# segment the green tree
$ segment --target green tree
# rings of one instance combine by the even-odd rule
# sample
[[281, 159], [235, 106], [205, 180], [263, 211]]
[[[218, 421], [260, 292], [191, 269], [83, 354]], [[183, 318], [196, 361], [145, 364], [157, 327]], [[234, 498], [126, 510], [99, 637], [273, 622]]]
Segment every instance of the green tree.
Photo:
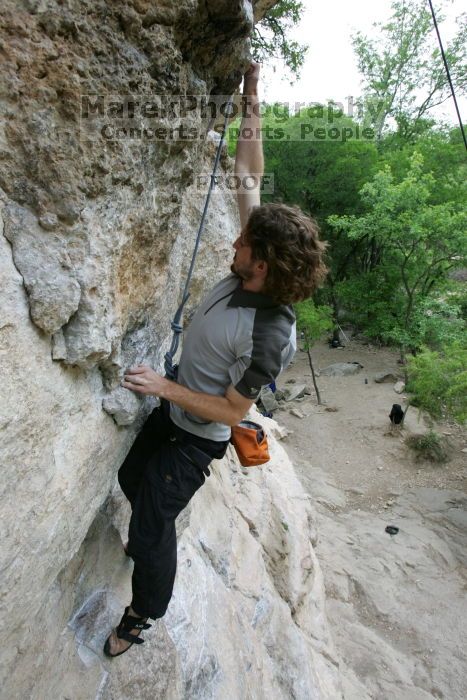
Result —
[[434, 299], [445, 285], [448, 272], [452, 269], [462, 267], [467, 256], [466, 245], [467, 213], [463, 207], [454, 202], [430, 205], [430, 197], [436, 184], [432, 175], [423, 171], [423, 160], [420, 154], [414, 153], [408, 173], [400, 183], [396, 183], [388, 166], [381, 171], [368, 183], [363, 186], [360, 194], [367, 211], [361, 216], [331, 216], [328, 220], [330, 225], [352, 240], [357, 240], [366, 243], [360, 254], [360, 274], [341, 284], [340, 291], [348, 308], [352, 309], [369, 334], [399, 345], [403, 353], [408, 349], [415, 351], [424, 340], [424, 326], [421, 322], [427, 309], [427, 299]]
[[[392, 4], [392, 15], [387, 23], [374, 23], [375, 30], [370, 38], [358, 32], [352, 41], [357, 56], [359, 69], [364, 81], [363, 105], [365, 116], [375, 127], [380, 141], [392, 118], [396, 125], [396, 131], [406, 139], [413, 137], [420, 130], [426, 130], [434, 122], [429, 120], [430, 110], [450, 98], [451, 94], [433, 27], [431, 15], [425, 0], [395, 0]], [[445, 52], [457, 94], [462, 96], [467, 90], [467, 23], [465, 14], [458, 18], [458, 31], [454, 38], [445, 45]], [[438, 23], [442, 25], [443, 17], [438, 16]]]
[[267, 61], [271, 57], [282, 59], [289, 71], [293, 79], [298, 77], [302, 68], [308, 48], [289, 37], [290, 30], [299, 23], [303, 10], [303, 3], [299, 0], [279, 0], [268, 10], [260, 21], [255, 26], [252, 38], [252, 50], [255, 60], [260, 62]]
[[464, 204], [467, 200], [467, 162], [464, 146], [459, 127], [451, 128], [440, 126], [429, 130], [419, 136], [415, 144], [405, 142], [396, 134], [391, 134], [385, 137], [382, 148], [381, 163], [389, 165], [394, 177], [395, 181], [400, 182], [407, 174], [411, 166], [411, 159], [415, 150], [423, 156], [423, 172], [432, 174], [437, 185], [430, 190], [430, 204], [438, 204], [449, 201]]
[[288, 203], [296, 204], [325, 224], [328, 215], [335, 213], [343, 214], [355, 212], [360, 205], [358, 193], [363, 184], [370, 179], [376, 169], [378, 154], [373, 141], [369, 139], [362, 139], [359, 125], [343, 113], [337, 105], [331, 103], [314, 105], [291, 115], [280, 105], [267, 105], [264, 110], [263, 131], [266, 169], [274, 173], [274, 193], [271, 199], [280, 199]]
[[426, 411], [434, 417], [440, 417], [444, 414], [457, 420], [462, 423], [467, 420], [467, 349], [457, 342], [446, 346], [442, 351], [433, 351], [426, 348], [415, 357], [410, 359], [408, 369], [409, 380], [408, 389], [412, 394], [411, 403]]
[[304, 348], [307, 354], [317, 399], [319, 406], [321, 403], [321, 395], [317, 383], [311, 353], [311, 349], [314, 343], [321, 338], [323, 334], [333, 328], [333, 311], [328, 305], [316, 306], [312, 299], [308, 299], [295, 305], [297, 321], [297, 329], [303, 333], [304, 343]]

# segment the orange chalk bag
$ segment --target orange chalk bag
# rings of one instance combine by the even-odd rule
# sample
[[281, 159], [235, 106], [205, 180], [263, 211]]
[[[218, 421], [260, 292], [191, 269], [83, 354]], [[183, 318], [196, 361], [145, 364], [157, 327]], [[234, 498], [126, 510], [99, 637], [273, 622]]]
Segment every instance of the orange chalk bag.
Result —
[[232, 431], [231, 442], [235, 449], [241, 465], [245, 467], [259, 466], [269, 461], [270, 457], [267, 438], [261, 425], [255, 422], [247, 420], [243, 420], [237, 425], [232, 427]]

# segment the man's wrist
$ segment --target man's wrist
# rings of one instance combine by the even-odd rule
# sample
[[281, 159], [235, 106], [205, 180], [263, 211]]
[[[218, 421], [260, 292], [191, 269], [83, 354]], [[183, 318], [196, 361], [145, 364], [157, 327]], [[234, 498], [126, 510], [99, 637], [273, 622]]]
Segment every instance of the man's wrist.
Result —
[[160, 398], [171, 401], [171, 389], [174, 382], [165, 378], [163, 380], [163, 389], [154, 395]]

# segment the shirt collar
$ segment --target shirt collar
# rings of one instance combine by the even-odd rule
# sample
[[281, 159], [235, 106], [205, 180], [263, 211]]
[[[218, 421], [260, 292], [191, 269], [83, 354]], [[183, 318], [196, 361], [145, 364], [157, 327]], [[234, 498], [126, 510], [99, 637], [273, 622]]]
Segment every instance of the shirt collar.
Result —
[[260, 309], [265, 309], [274, 308], [280, 306], [268, 295], [259, 292], [255, 292], [248, 290], [244, 290], [241, 285], [241, 280], [240, 280], [227, 305], [229, 307], [246, 307]]

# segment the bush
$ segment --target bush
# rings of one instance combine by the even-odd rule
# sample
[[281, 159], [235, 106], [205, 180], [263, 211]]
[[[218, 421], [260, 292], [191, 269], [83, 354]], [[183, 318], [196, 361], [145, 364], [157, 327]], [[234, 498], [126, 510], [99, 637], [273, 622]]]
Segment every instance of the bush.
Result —
[[426, 434], [420, 435], [412, 435], [407, 437], [405, 442], [409, 447], [417, 452], [417, 460], [426, 460], [437, 463], [442, 463], [448, 461], [448, 450], [440, 435], [433, 431], [431, 431]]
[[306, 347], [310, 346], [321, 337], [325, 333], [331, 331], [333, 327], [333, 315], [332, 308], [325, 305], [317, 306], [311, 298], [294, 305], [297, 321], [297, 329], [305, 333], [306, 341]]
[[432, 351], [426, 348], [415, 357], [409, 359], [408, 370], [408, 381], [407, 390], [412, 393], [411, 403], [427, 412], [434, 417], [449, 416], [463, 424], [467, 418], [467, 350], [461, 347], [460, 343], [454, 343], [439, 351]]

